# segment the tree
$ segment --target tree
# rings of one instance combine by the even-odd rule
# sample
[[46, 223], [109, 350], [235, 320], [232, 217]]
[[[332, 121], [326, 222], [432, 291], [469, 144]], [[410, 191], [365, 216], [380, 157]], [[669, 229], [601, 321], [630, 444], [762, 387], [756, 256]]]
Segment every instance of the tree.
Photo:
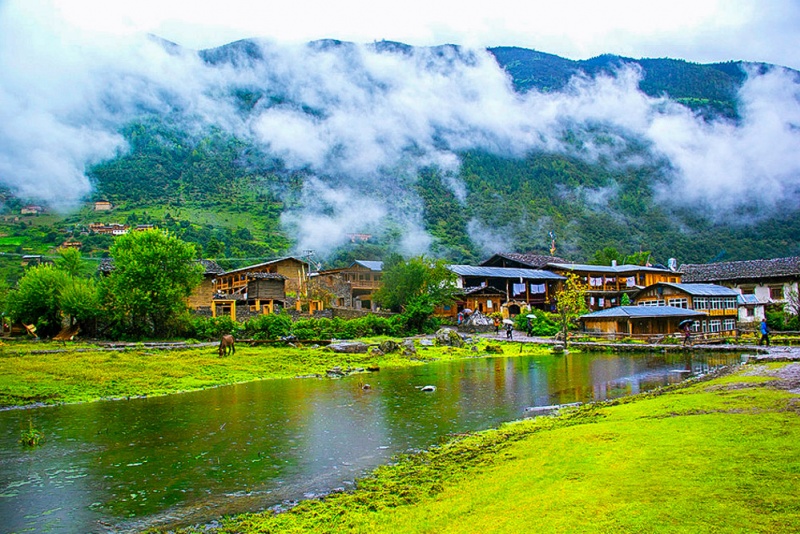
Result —
[[139, 232], [132, 232], [118, 237], [109, 252], [114, 262], [114, 269], [101, 285], [102, 300], [120, 333], [136, 336], [163, 336], [169, 333], [175, 321], [187, 308], [186, 299], [202, 280], [202, 267], [194, 261], [195, 247], [161, 230], [152, 229]]
[[585, 296], [586, 290], [586, 286], [582, 284], [578, 275], [571, 273], [567, 273], [567, 279], [563, 285], [556, 293], [556, 312], [560, 315], [561, 329], [565, 347], [567, 344], [567, 335], [570, 321], [582, 313], [586, 311], [586, 301]]
[[47, 337], [57, 334], [60, 330], [62, 318], [60, 304], [60, 295], [62, 290], [72, 278], [67, 272], [63, 271], [52, 265], [45, 264], [30, 268], [19, 281], [16, 290], [9, 293], [7, 298], [6, 311], [12, 321], [20, 321], [26, 324], [34, 324], [39, 335]]
[[387, 266], [382, 276], [382, 286], [372, 297], [381, 306], [402, 312], [410, 329], [422, 332], [426, 321], [433, 313], [436, 306], [454, 303], [457, 290], [456, 283], [456, 274], [448, 269], [444, 260], [431, 260], [423, 256], [414, 257], [406, 261], [395, 255], [386, 262]]
[[68, 273], [73, 277], [78, 277], [83, 273], [84, 269], [81, 252], [77, 249], [71, 248], [58, 248], [58, 258], [55, 259], [55, 264], [57, 268]]

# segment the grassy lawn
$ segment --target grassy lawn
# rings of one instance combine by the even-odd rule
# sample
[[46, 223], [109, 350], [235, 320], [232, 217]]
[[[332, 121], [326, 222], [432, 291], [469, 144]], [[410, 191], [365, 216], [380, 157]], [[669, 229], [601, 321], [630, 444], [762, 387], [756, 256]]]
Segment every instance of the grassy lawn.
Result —
[[[169, 394], [247, 381], [323, 373], [334, 367], [348, 368], [393, 367], [422, 365], [425, 361], [455, 359], [484, 355], [485, 341], [478, 345], [479, 350], [444, 348], [418, 348], [417, 356], [409, 357], [394, 353], [378, 356], [370, 354], [339, 354], [320, 349], [237, 344], [235, 355], [219, 358], [216, 347], [207, 347], [178, 350], [161, 350], [138, 348], [121, 351], [104, 351], [86, 344], [75, 344], [10, 342], [0, 346], [0, 407], [39, 403], [52, 404], [91, 401], [106, 398]], [[63, 351], [41, 354], [44, 350], [59, 350]]]
[[282, 514], [263, 513], [224, 519], [220, 532], [506, 533], [511, 532], [562, 533], [800, 533], [800, 395], [787, 390], [787, 382], [777, 383], [771, 374], [787, 364], [776, 364], [705, 382], [699, 382], [623, 400], [585, 406], [557, 418], [544, 417], [512, 423], [490, 431], [468, 436], [377, 470], [372, 476], [358, 482], [358, 490], [305, 502]]

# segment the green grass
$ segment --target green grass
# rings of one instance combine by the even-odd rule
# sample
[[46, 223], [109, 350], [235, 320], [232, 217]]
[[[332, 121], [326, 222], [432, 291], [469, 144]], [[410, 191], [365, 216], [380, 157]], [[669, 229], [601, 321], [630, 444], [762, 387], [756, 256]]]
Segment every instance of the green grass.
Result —
[[307, 501], [282, 514], [262, 513], [224, 519], [220, 532], [506, 533], [511, 532], [563, 533], [787, 533], [800, 531], [800, 404], [798, 395], [775, 389], [752, 377], [733, 376], [622, 400], [583, 407], [559, 418], [544, 417], [508, 424], [497, 429], [469, 436], [378, 469], [373, 475], [359, 482], [356, 492], [333, 494], [324, 499]]
[[[0, 407], [40, 403], [51, 404], [93, 401], [99, 399], [162, 395], [248, 381], [324, 373], [333, 367], [352, 368], [415, 366], [430, 360], [451, 360], [485, 354], [468, 349], [436, 348], [419, 348], [416, 357], [405, 357], [398, 353], [376, 356], [369, 354], [338, 354], [322, 349], [237, 344], [235, 355], [219, 358], [216, 347], [191, 348], [184, 350], [159, 350], [142, 348], [122, 351], [104, 351], [86, 344], [11, 342], [0, 346]], [[36, 352], [63, 348], [63, 352], [41, 354]], [[90, 349], [84, 353], [76, 349]]]

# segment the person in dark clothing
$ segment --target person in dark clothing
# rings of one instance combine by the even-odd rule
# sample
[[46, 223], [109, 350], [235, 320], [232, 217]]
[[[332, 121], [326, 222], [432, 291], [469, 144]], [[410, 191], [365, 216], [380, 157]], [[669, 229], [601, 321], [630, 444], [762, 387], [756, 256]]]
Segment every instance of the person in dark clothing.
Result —
[[757, 345], [761, 346], [765, 341], [766, 346], [770, 346], [769, 335], [770, 331], [765, 318], [761, 320], [760, 329], [761, 336]]
[[512, 340], [513, 340], [513, 325], [511, 324], [506, 324], [506, 333], [507, 339]]
[[691, 324], [687, 323], [683, 325], [684, 338], [683, 345], [690, 345], [691, 343], [691, 332], [690, 325]]
[[533, 327], [532, 323], [531, 318], [527, 318], [526, 327], [526, 333], [528, 337], [532, 336]]

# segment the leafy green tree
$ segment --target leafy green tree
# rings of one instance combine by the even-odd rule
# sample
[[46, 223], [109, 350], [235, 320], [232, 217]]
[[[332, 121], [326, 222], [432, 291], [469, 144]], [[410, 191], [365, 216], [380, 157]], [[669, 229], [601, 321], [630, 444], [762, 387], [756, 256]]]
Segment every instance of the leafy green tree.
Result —
[[567, 346], [567, 336], [570, 323], [579, 315], [587, 310], [586, 305], [586, 289], [585, 285], [581, 283], [580, 278], [575, 273], [567, 273], [567, 279], [562, 286], [556, 293], [556, 310], [560, 318], [560, 325], [565, 347]]
[[187, 308], [186, 299], [202, 280], [202, 267], [194, 261], [195, 247], [161, 230], [153, 229], [139, 232], [132, 232], [118, 237], [109, 251], [114, 262], [114, 269], [101, 285], [103, 302], [120, 333], [135, 336], [164, 336], [169, 334], [174, 323]]
[[374, 300], [381, 306], [402, 312], [406, 319], [406, 323], [409, 329], [422, 332], [426, 322], [434, 312], [436, 306], [449, 304], [455, 301], [457, 289], [456, 284], [456, 274], [449, 270], [444, 260], [431, 260], [422, 255], [405, 261], [397, 255], [388, 260], [382, 278], [382, 287], [374, 294]]
[[58, 256], [55, 260], [55, 264], [58, 269], [66, 272], [73, 277], [79, 277], [85, 270], [81, 253], [78, 249], [70, 248], [60, 248], [58, 251]]
[[62, 317], [60, 305], [60, 297], [62, 289], [71, 281], [71, 275], [53, 265], [45, 264], [30, 268], [19, 281], [16, 290], [9, 293], [6, 305], [6, 311], [11, 321], [20, 321], [26, 324], [34, 324], [37, 330], [37, 334], [43, 337], [50, 337], [58, 333], [61, 329]]
[[81, 334], [92, 336], [97, 334], [98, 319], [103, 315], [98, 286], [94, 279], [71, 277], [61, 289], [59, 297], [59, 306], [61, 311], [68, 319], [70, 325], [76, 325], [80, 328]]

